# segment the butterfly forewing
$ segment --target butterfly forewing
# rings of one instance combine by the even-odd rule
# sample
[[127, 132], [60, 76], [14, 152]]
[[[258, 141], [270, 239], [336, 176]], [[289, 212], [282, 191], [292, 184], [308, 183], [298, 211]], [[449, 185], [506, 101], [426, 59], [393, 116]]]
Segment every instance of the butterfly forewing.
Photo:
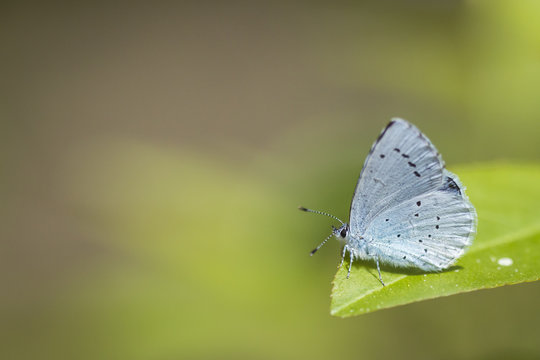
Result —
[[372, 147], [360, 175], [353, 198], [350, 211], [350, 229], [353, 236], [362, 236], [374, 218], [390, 208], [395, 207], [419, 196], [437, 190], [443, 183], [443, 162], [433, 144], [413, 125], [401, 119], [393, 119], [383, 131]]

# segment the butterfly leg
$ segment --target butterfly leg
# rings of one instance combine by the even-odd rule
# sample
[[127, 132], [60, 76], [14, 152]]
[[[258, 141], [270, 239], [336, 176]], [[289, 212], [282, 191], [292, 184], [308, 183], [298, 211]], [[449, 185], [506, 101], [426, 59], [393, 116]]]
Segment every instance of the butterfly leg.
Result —
[[378, 272], [380, 282], [381, 282], [384, 287], [385, 285], [385, 283], [383, 282], [380, 270], [379, 260], [377, 258], [376, 260], [376, 264]]
[[338, 267], [339, 270], [343, 264], [346, 253], [347, 248], [346, 244], [343, 248], [341, 261]]
[[352, 266], [353, 261], [353, 257], [352, 252], [349, 252], [350, 258], [349, 268], [348, 270], [347, 279], [349, 279], [350, 274]]

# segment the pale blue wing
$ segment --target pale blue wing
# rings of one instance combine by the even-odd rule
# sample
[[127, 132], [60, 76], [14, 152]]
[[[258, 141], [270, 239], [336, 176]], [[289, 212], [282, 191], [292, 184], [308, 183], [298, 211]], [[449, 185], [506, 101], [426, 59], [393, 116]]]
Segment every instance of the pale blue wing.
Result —
[[416, 197], [433, 191], [441, 187], [443, 180], [443, 170], [444, 164], [439, 154], [431, 142], [413, 125], [401, 119], [393, 119], [382, 132], [372, 147], [360, 175], [351, 204], [349, 225], [352, 236], [361, 237], [373, 219], [383, 212], [407, 202]]
[[456, 175], [444, 169], [444, 178], [441, 186], [435, 191], [420, 195], [387, 209], [378, 215], [369, 225], [364, 235], [370, 255], [383, 263], [400, 267], [414, 267], [429, 271], [435, 271], [445, 269], [454, 263], [456, 259], [460, 257], [471, 243], [476, 231], [477, 216], [474, 208], [466, 196], [464, 190]]

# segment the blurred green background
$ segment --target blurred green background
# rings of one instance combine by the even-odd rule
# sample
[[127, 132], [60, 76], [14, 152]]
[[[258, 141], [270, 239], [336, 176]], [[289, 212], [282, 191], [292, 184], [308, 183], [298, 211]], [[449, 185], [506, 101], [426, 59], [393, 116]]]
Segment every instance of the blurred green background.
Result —
[[329, 316], [331, 282], [339, 259], [339, 245], [333, 241], [311, 259], [308, 252], [330, 232], [330, 220], [297, 212], [298, 204], [328, 211], [347, 219], [350, 200], [360, 169], [374, 139], [393, 115], [410, 120], [426, 133], [440, 150], [451, 170], [464, 164], [489, 161], [532, 162], [540, 161], [540, 1], [501, 1], [386, 0], [326, 2], [1, 2], [0, 7], [0, 117], [1, 133], [0, 354], [1, 359], [299, 359], [346, 358], [477, 359], [506, 358], [531, 359], [540, 357], [540, 283], [525, 284], [427, 301], [344, 320]]

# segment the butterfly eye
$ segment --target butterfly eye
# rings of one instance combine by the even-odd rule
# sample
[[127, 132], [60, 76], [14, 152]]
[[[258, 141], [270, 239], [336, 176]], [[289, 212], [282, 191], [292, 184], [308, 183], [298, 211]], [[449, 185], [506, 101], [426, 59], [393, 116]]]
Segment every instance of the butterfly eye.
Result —
[[345, 229], [341, 230], [340, 235], [342, 238], [345, 238], [347, 234], [347, 229], [343, 228]]

